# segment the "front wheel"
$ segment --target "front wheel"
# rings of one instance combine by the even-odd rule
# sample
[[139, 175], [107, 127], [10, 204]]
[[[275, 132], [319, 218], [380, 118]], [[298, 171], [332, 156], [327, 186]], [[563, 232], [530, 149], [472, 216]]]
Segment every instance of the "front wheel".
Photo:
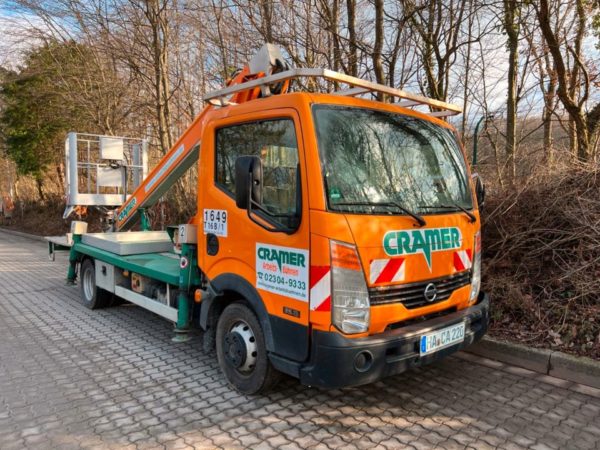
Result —
[[216, 332], [216, 344], [218, 361], [222, 371], [230, 384], [237, 390], [245, 394], [254, 394], [266, 391], [274, 386], [279, 378], [279, 374], [271, 365], [267, 353], [263, 331], [256, 316], [250, 308], [241, 303], [233, 303], [225, 308], [218, 321]]

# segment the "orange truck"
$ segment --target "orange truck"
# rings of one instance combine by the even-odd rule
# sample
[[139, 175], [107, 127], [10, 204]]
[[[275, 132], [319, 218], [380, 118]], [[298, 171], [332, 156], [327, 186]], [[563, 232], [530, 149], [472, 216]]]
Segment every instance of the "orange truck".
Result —
[[[223, 89], [205, 95], [208, 106], [114, 216], [114, 232], [86, 233], [85, 224], [75, 221], [70, 242], [50, 240], [50, 250], [70, 249], [68, 281], [80, 285], [82, 303], [92, 309], [109, 305], [119, 297], [174, 322], [175, 341], [187, 341], [191, 327], [201, 328], [204, 349], [215, 349], [220, 366], [228, 382], [241, 392], [252, 394], [269, 389], [283, 372], [310, 386], [337, 387], [363, 384], [438, 360], [473, 343], [486, 334], [489, 318], [489, 298], [481, 290], [481, 227], [479, 209], [484, 199], [483, 185], [471, 172], [455, 131], [443, 118], [461, 112], [456, 106], [324, 69], [288, 69], [277, 49], [267, 44]], [[145, 212], [195, 160], [198, 164], [197, 214], [187, 223], [161, 231], [150, 231]], [[332, 93], [317, 93], [319, 86], [339, 88]], [[141, 220], [142, 231], [124, 231]]]

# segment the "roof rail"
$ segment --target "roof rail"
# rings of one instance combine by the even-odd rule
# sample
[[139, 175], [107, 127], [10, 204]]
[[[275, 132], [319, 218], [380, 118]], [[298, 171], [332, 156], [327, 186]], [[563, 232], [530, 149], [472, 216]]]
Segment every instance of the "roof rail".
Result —
[[459, 114], [463, 111], [459, 106], [433, 99], [362, 79], [323, 68], [294, 68], [271, 75], [262, 77], [207, 93], [204, 97], [204, 100], [214, 105], [226, 106], [230, 103], [224, 99], [232, 94], [253, 88], [289, 80], [304, 78], [322, 79], [343, 84], [350, 85], [349, 89], [332, 92], [336, 95], [355, 96], [367, 93], [382, 93], [399, 99], [396, 105], [407, 107], [420, 106], [428, 106], [433, 110], [425, 114], [436, 117], [445, 117]]

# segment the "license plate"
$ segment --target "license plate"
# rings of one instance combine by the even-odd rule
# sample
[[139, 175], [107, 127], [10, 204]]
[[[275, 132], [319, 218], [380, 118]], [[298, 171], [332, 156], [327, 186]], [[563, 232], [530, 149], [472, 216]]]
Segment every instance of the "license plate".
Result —
[[463, 341], [465, 333], [465, 323], [464, 322], [430, 333], [421, 337], [420, 344], [420, 355], [430, 354], [442, 349]]

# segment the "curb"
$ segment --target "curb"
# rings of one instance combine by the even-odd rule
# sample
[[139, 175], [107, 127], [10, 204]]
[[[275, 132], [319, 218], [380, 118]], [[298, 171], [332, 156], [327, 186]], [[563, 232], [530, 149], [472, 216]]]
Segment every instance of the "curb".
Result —
[[600, 362], [586, 357], [575, 356], [552, 350], [539, 349], [486, 337], [462, 351], [470, 353], [554, 377], [600, 389]]
[[29, 239], [43, 242], [47, 242], [43, 236], [40, 236], [27, 233], [21, 232], [6, 228], [2, 227], [0, 227], [0, 232], [17, 236]]

